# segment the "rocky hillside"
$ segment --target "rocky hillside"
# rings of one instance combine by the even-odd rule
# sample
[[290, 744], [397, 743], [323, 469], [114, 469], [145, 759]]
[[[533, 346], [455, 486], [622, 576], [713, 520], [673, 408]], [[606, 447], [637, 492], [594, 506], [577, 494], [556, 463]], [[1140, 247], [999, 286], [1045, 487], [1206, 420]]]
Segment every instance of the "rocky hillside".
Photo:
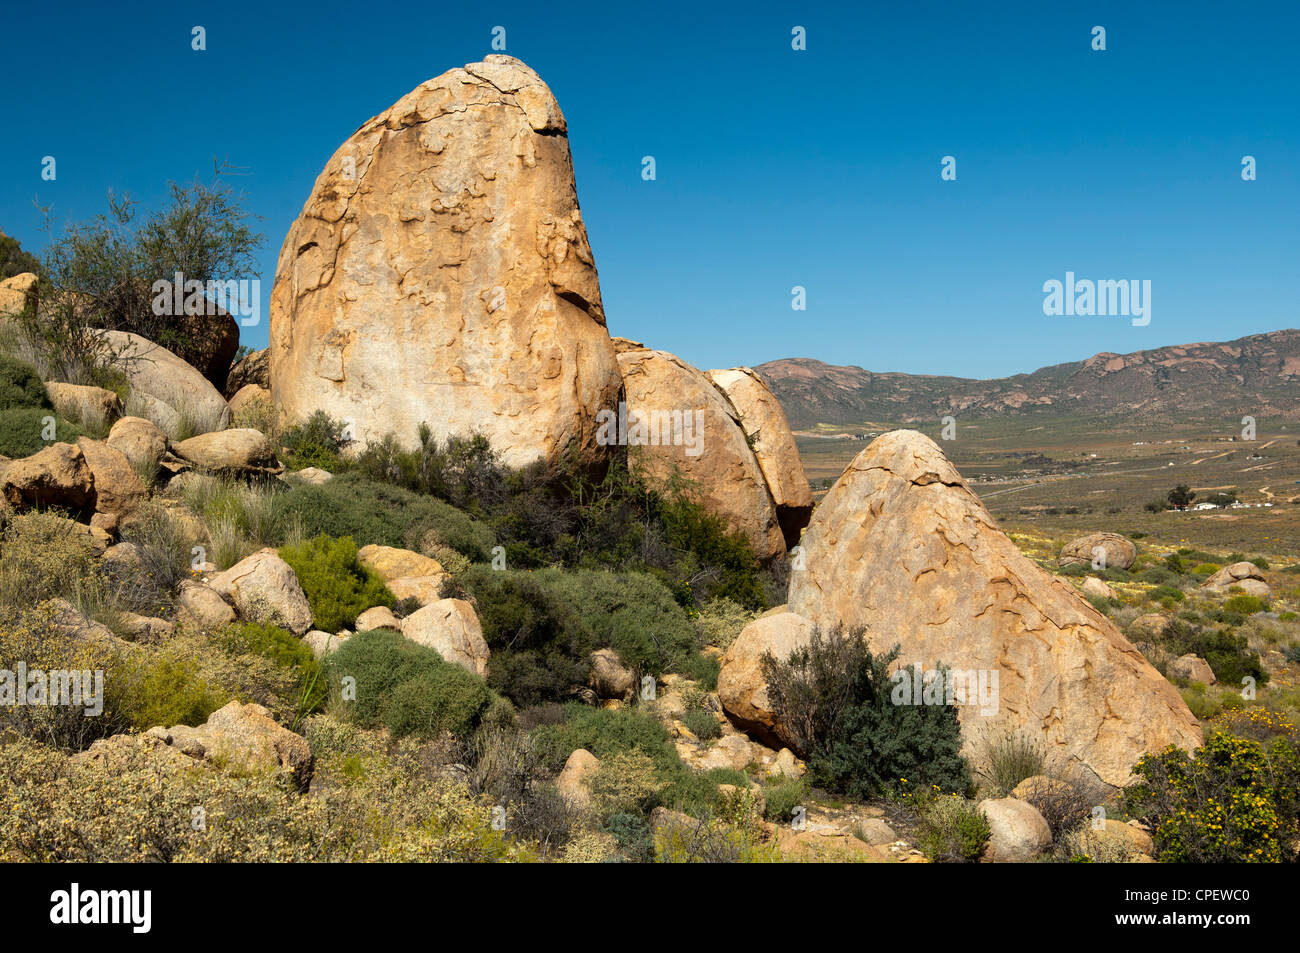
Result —
[[[558, 103], [535, 72], [512, 57], [492, 56], [424, 83], [352, 135], [318, 178], [283, 245], [272, 298], [270, 347], [232, 364], [221, 321], [194, 326], [185, 356], [168, 349], [176, 326], [105, 329], [103, 306], [57, 276], [0, 279], [0, 530], [0, 861], [530, 861], [595, 862], [1292, 860], [1300, 853], [1295, 675], [1300, 666], [1300, 564], [1156, 547], [1107, 532], [1027, 546], [1001, 529], [937, 444], [915, 431], [890, 431], [864, 448], [815, 509], [794, 436], [775, 395], [751, 368], [703, 371], [654, 346], [609, 336]], [[1189, 759], [1212, 786], [1170, 781]], [[1242, 706], [1243, 679], [1259, 689], [1258, 704]], [[1125, 357], [1093, 372], [1123, 376]]]
[[768, 362], [756, 368], [778, 397], [792, 426], [803, 429], [821, 423], [849, 426], [866, 422], [898, 424], [935, 420], [949, 413], [975, 418], [1011, 414], [1091, 415], [1124, 414], [1137, 420], [1251, 412], [1255, 417], [1293, 413], [1300, 409], [1300, 330], [1286, 329], [1219, 343], [1198, 343], [1165, 347], [1123, 355], [1104, 352], [1082, 361], [1055, 365], [1006, 378], [986, 380], [897, 373], [877, 373], [854, 366], [835, 366], [802, 357]]

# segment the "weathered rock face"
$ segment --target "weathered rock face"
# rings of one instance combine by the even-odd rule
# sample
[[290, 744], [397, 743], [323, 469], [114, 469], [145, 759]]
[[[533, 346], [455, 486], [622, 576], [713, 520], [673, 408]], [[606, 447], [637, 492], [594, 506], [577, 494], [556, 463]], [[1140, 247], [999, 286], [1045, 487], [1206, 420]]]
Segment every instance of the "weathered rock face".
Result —
[[588, 683], [600, 698], [609, 699], [629, 699], [634, 692], [636, 685], [636, 673], [623, 664], [617, 652], [609, 647], [592, 652], [590, 656], [591, 668]]
[[314, 629], [303, 636], [303, 642], [309, 646], [315, 658], [320, 659], [338, 649], [351, 637], [346, 634], [333, 634]]
[[124, 373], [130, 383], [133, 398], [142, 405], [146, 417], [174, 439], [180, 434], [183, 420], [188, 428], [201, 433], [223, 429], [229, 424], [230, 410], [224, 398], [200, 372], [167, 349], [133, 333], [114, 331], [98, 331], [105, 338], [114, 358], [113, 365]]
[[486, 677], [490, 658], [490, 650], [483, 636], [481, 625], [473, 608], [467, 601], [456, 599], [443, 599], [427, 605], [401, 620], [401, 632], [405, 638], [437, 651], [445, 661], [458, 665], [482, 677]]
[[242, 387], [231, 397], [229, 402], [232, 414], [238, 414], [243, 410], [252, 408], [260, 402], [270, 403], [270, 390], [255, 384], [250, 384]]
[[313, 772], [313, 757], [306, 739], [280, 725], [267, 709], [259, 705], [232, 701], [212, 714], [201, 726], [152, 727], [142, 735], [119, 735], [97, 742], [84, 752], [74, 756], [74, 763], [113, 762], [127, 745], [138, 744], [159, 749], [159, 754], [168, 756], [178, 753], [196, 761], [207, 762], [237, 773], [271, 772], [282, 773], [302, 791], [309, 786]]
[[34, 298], [38, 277], [33, 273], [23, 273], [0, 281], [0, 318], [23, 311], [30, 299]]
[[581, 810], [591, 806], [591, 796], [587, 786], [590, 778], [600, 767], [600, 761], [589, 750], [578, 748], [571, 753], [555, 782], [560, 796], [572, 807]]
[[1116, 593], [1111, 587], [1101, 580], [1090, 575], [1083, 580], [1080, 590], [1085, 597], [1104, 599], [1111, 599], [1116, 598]]
[[1173, 620], [1168, 616], [1158, 613], [1148, 613], [1139, 616], [1129, 623], [1127, 633], [1133, 641], [1149, 641], [1163, 639]]
[[387, 606], [377, 606], [366, 610], [358, 615], [354, 623], [355, 631], [362, 632], [386, 629], [400, 633], [402, 629], [401, 622]]
[[629, 464], [634, 474], [652, 486], [665, 487], [679, 474], [694, 484], [689, 491], [705, 509], [722, 517], [749, 540], [758, 558], [765, 561], [785, 553], [785, 541], [764, 475], [728, 400], [707, 375], [668, 352], [649, 349], [624, 339], [615, 339], [626, 395], [626, 425], [615, 419], [606, 424], [609, 439], [627, 443]]
[[793, 435], [779, 402], [756, 372], [748, 367], [708, 371], [709, 378], [726, 396], [737, 415], [737, 420], [750, 442], [776, 507], [777, 515], [788, 549], [798, 544], [800, 533], [810, 519], [813, 507], [812, 494]]
[[1125, 537], [1112, 533], [1095, 533], [1071, 541], [1062, 550], [1058, 560], [1060, 567], [1079, 564], [1093, 564], [1094, 560], [1105, 560], [1098, 568], [1129, 569], [1136, 559], [1137, 551], [1135, 544]]
[[807, 569], [793, 571], [788, 608], [818, 624], [866, 625], [873, 648], [886, 651], [898, 642], [903, 664], [920, 663], [933, 670], [940, 662], [968, 673], [998, 674], [995, 713], [985, 717], [977, 704], [962, 705], [960, 715], [967, 753], [979, 759], [988, 729], [1021, 731], [1044, 740], [1049, 760], [1086, 766], [1108, 785], [1124, 784], [1132, 766], [1141, 755], [1174, 744], [1189, 748], [1201, 744], [1201, 729], [1177, 692], [1114, 627], [1069, 585], [1051, 576], [1018, 551], [932, 440], [910, 430], [883, 434], [860, 453], [819, 506], [803, 538]]
[[1188, 653], [1171, 661], [1168, 666], [1169, 676], [1181, 678], [1194, 682], [1200, 682], [1207, 685], [1214, 685], [1217, 679], [1208, 663], [1203, 659], [1193, 653]]
[[270, 309], [270, 385], [281, 419], [292, 422], [319, 409], [352, 422], [360, 445], [391, 432], [409, 446], [416, 442], [418, 424], [427, 422], [437, 437], [478, 431], [486, 435], [511, 466], [555, 458], [569, 448], [579, 463], [605, 460], [595, 441], [597, 410], [616, 403], [620, 379], [605, 324], [596, 270], [577, 200], [565, 122], [555, 99], [536, 73], [514, 58], [495, 55], [430, 80], [365, 124], [333, 155], [282, 247]]
[[228, 375], [224, 392], [228, 399], [246, 386], [253, 385], [270, 391], [269, 360], [269, 349], [262, 349], [248, 354], [231, 368]]

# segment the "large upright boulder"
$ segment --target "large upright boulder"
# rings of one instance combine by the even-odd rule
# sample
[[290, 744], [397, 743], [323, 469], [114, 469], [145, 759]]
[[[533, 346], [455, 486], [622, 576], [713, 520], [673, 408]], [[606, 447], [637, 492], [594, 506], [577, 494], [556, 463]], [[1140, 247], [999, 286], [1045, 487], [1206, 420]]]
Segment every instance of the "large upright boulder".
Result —
[[800, 533], [810, 519], [813, 507], [812, 494], [792, 432], [780, 403], [759, 375], [749, 367], [711, 371], [707, 374], [729, 401], [757, 459], [776, 507], [777, 517], [789, 549], [798, 544]]
[[439, 437], [478, 431], [487, 436], [510, 466], [557, 459], [568, 449], [577, 464], [601, 462], [606, 454], [596, 443], [596, 413], [617, 401], [619, 378], [588, 238], [578, 205], [565, 121], [551, 92], [532, 69], [510, 56], [493, 55], [425, 82], [354, 133], [331, 158], [281, 248], [270, 308], [270, 372], [273, 400], [283, 420], [292, 422], [320, 409], [351, 422], [359, 446], [390, 433], [412, 446], [422, 421]]
[[1139, 756], [1175, 744], [1189, 749], [1201, 743], [1201, 728], [1177, 692], [1114, 627], [1070, 586], [1034, 564], [1003, 534], [973, 491], [930, 439], [914, 431], [893, 431], [876, 439], [857, 456], [818, 507], [803, 539], [807, 567], [792, 574], [788, 609], [822, 625], [864, 625], [873, 648], [882, 652], [899, 643], [901, 664], [919, 663], [932, 670], [942, 663], [966, 673], [998, 675], [995, 710], [984, 713], [977, 705], [963, 704], [959, 714], [968, 753], [979, 759], [988, 731], [1014, 730], [1042, 740], [1053, 762], [1086, 766], [1108, 785], [1124, 785]]
[[615, 340], [626, 396], [626, 409], [606, 417], [607, 435], [602, 440], [627, 444], [629, 465], [634, 474], [655, 488], [668, 488], [679, 475], [688, 481], [688, 491], [706, 510], [723, 518], [733, 530], [740, 531], [749, 541], [759, 559], [765, 561], [785, 553], [785, 540], [777, 516], [777, 510], [762, 470], [729, 401], [706, 374], [672, 354], [620, 338]]

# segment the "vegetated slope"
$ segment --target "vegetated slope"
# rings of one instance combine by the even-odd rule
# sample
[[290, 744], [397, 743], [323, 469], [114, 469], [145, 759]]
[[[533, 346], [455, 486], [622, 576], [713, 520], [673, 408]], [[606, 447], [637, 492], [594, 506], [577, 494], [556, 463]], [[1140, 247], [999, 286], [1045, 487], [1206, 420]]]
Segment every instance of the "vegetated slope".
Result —
[[1300, 330], [1288, 329], [1244, 337], [1230, 342], [1176, 345], [1122, 355], [1104, 352], [1082, 361], [1050, 366], [1030, 373], [989, 380], [897, 373], [875, 373], [856, 366], [835, 366], [802, 357], [768, 362], [755, 367], [778, 397], [793, 428], [805, 428], [818, 424], [851, 425], [869, 421], [894, 424], [935, 420], [948, 413], [973, 418], [1015, 414], [1047, 416], [1121, 414], [1137, 419], [1244, 414], [1261, 417], [1294, 413], [1300, 409]]

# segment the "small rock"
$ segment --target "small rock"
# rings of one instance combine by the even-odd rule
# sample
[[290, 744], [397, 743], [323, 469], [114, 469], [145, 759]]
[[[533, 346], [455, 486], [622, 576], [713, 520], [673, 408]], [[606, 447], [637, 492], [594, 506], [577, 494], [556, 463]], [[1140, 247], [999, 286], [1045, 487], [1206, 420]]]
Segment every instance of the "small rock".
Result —
[[1031, 861], [1050, 846], [1052, 839], [1050, 828], [1040, 812], [1029, 803], [1013, 798], [1001, 798], [981, 801], [977, 808], [988, 821], [991, 831], [988, 845], [981, 859], [982, 862], [1015, 863]]
[[1212, 669], [1206, 661], [1193, 653], [1189, 653], [1168, 662], [1168, 673], [1173, 677], [1184, 679], [1190, 682], [1198, 682], [1208, 685], [1213, 685], [1217, 680]]
[[355, 623], [356, 631], [362, 632], [383, 629], [402, 632], [402, 623], [387, 606], [378, 606], [366, 610], [357, 616]]
[[294, 571], [274, 550], [267, 548], [252, 554], [210, 580], [209, 587], [233, 605], [244, 620], [281, 626], [302, 637], [311, 627], [312, 615], [309, 604]]
[[590, 776], [600, 768], [601, 761], [588, 751], [580, 748], [570, 754], [555, 784], [562, 798], [572, 807], [579, 809], [586, 809], [591, 807], [591, 796], [587, 785]]

